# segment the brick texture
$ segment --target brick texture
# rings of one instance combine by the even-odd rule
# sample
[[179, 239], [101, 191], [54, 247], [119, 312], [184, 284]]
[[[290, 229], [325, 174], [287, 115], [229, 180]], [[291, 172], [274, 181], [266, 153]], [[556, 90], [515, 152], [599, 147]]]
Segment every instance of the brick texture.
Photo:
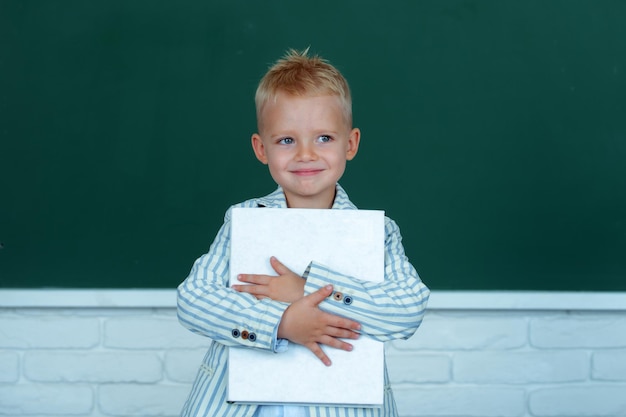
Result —
[[94, 389], [86, 385], [25, 384], [8, 386], [0, 384], [0, 415], [14, 416], [39, 415], [71, 416], [78, 415], [89, 416], [93, 410], [94, 402]]
[[[412, 339], [386, 343], [387, 362], [400, 417], [574, 417], [597, 416], [626, 417], [626, 312], [609, 312], [473, 311], [432, 310], [427, 313], [423, 326]], [[164, 417], [177, 416], [188, 394], [210, 340], [193, 334], [178, 324], [175, 309], [125, 308], [0, 309], [0, 416]]]
[[609, 350], [607, 351], [599, 351], [593, 354], [592, 369], [592, 375], [593, 379], [612, 381], [622, 381], [626, 382], [626, 350], [616, 351]]
[[574, 314], [563, 314], [551, 317], [537, 318], [531, 321], [530, 332], [530, 338], [532, 345], [541, 348], [626, 348], [626, 315], [613, 313], [597, 314], [589, 314], [578, 313]]
[[0, 383], [6, 383], [17, 382], [19, 378], [19, 357], [18, 353], [14, 352], [0, 352]]
[[557, 352], [551, 351], [515, 352], [489, 351], [461, 353], [454, 354], [454, 381], [487, 384], [517, 384], [578, 382], [588, 380], [590, 365], [589, 353], [573, 351]]
[[38, 351], [34, 352], [27, 352], [24, 357], [24, 376], [29, 380], [41, 382], [124, 382], [155, 383], [160, 381], [163, 376], [163, 369], [160, 357], [154, 352], [135, 353], [131, 352], [104, 353], [100, 352], [59, 352]]
[[626, 384], [617, 385], [599, 385], [567, 386], [539, 389], [531, 393], [529, 399], [529, 408], [533, 415], [539, 417], [586, 416], [601, 417], [599, 416], [616, 417], [626, 416]]

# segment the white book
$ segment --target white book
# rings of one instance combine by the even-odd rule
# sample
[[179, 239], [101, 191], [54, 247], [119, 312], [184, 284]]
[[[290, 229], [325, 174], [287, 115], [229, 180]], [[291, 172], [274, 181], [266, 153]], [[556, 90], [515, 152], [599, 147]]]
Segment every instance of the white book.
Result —
[[[269, 262], [269, 257], [274, 256], [295, 273], [302, 274], [312, 260], [336, 271], [362, 280], [379, 281], [384, 280], [384, 212], [375, 210], [339, 210], [248, 208], [234, 208], [232, 212], [230, 268], [230, 284], [238, 283], [236, 276], [241, 273], [276, 275]], [[290, 342], [287, 352], [276, 353], [247, 348], [229, 348], [228, 401], [240, 403], [271, 404], [322, 404], [340, 406], [379, 407], [383, 404], [384, 388], [384, 344], [362, 335], [358, 340], [348, 340], [355, 348], [349, 352], [325, 346], [321, 346], [333, 363], [328, 368], [307, 348]]]

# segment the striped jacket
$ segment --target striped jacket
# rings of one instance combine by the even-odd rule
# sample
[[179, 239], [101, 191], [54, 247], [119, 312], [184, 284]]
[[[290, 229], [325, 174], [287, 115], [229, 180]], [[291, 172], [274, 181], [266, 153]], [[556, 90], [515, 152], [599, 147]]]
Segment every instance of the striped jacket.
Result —
[[[212, 342], [200, 368], [190, 394], [182, 410], [182, 417], [252, 417], [257, 409], [256, 405], [226, 403], [228, 346], [241, 346], [272, 351], [275, 347], [274, 333], [288, 304], [268, 299], [258, 300], [249, 294], [237, 292], [229, 288], [230, 208], [226, 213], [224, 223], [207, 253], [196, 260], [189, 275], [178, 288], [178, 317], [181, 324], [193, 332], [211, 338]], [[313, 262], [309, 265], [304, 294], [309, 294], [330, 283], [335, 287], [350, 288], [351, 293], [368, 304], [367, 313], [355, 311], [345, 304], [322, 301], [319, 307], [331, 313], [352, 319], [360, 323], [362, 333], [382, 342], [397, 339], [407, 339], [417, 330], [423, 318], [429, 294], [428, 290], [405, 255], [398, 227], [394, 221], [385, 217], [385, 282], [363, 281], [337, 273]], [[397, 412], [385, 367], [385, 385], [384, 406], [380, 408], [363, 408], [312, 406], [306, 408], [309, 417], [396, 417]], [[280, 188], [265, 197], [246, 201], [232, 207], [260, 207], [287, 208], [284, 192]], [[356, 209], [341, 186], [338, 185], [333, 209]], [[243, 329], [255, 336], [245, 338], [233, 336], [233, 329]]]

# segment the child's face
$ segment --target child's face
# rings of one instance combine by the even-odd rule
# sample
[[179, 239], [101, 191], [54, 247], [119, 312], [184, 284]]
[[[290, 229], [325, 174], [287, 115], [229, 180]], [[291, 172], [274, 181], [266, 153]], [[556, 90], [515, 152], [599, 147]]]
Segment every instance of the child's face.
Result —
[[261, 113], [259, 122], [260, 133], [252, 135], [252, 144], [256, 157], [263, 163], [269, 166], [270, 173], [274, 180], [283, 188], [289, 207], [310, 208], [330, 208], [334, 200], [336, 183], [344, 172], [347, 160], [353, 159], [357, 152], [360, 139], [360, 130], [351, 128], [344, 117], [339, 97], [335, 96], [293, 96], [280, 92], [274, 101], [267, 102]]

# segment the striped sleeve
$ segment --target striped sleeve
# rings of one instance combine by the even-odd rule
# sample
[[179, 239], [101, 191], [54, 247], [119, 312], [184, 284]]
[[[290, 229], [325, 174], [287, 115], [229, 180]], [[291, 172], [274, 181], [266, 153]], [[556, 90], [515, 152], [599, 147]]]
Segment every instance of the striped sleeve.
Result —
[[381, 282], [367, 281], [341, 274], [313, 261], [309, 266], [305, 275], [306, 280], [305, 293], [309, 294], [328, 284], [333, 284], [334, 294], [319, 305], [325, 311], [355, 320], [361, 324], [363, 333], [379, 341], [386, 341], [396, 339], [406, 339], [413, 335], [421, 323], [424, 315], [430, 291], [422, 282], [417, 272], [406, 256], [401, 241], [400, 231], [395, 222], [386, 217], [385, 226], [385, 280]]
[[268, 299], [258, 300], [252, 295], [238, 292], [230, 288], [229, 283], [230, 221], [230, 208], [226, 215], [224, 223], [207, 253], [196, 260], [189, 275], [179, 286], [177, 292], [177, 312], [180, 323], [193, 332], [208, 337], [227, 346], [242, 346], [269, 350], [275, 348], [275, 331], [288, 304]]

